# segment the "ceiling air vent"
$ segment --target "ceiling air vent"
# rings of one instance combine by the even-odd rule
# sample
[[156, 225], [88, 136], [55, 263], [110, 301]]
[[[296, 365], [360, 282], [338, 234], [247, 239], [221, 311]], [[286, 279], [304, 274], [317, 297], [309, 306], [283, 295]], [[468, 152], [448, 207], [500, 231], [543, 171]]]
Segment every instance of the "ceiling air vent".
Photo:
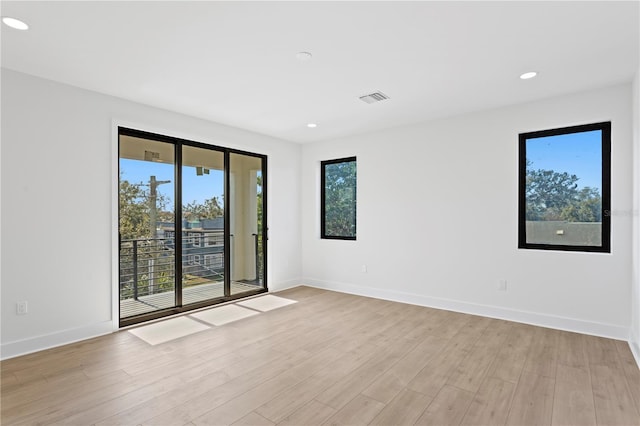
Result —
[[370, 104], [388, 99], [389, 99], [389, 97], [381, 92], [373, 92], [375, 93], [368, 94], [360, 97], [359, 99], [366, 103]]

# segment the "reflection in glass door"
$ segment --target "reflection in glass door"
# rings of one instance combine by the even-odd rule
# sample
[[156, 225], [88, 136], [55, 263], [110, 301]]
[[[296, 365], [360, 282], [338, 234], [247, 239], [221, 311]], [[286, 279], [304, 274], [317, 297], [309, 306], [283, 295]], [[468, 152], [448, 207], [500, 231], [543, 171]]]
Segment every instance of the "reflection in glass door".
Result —
[[119, 139], [119, 218], [120, 256], [119, 260], [120, 318], [146, 314], [176, 306], [176, 288], [175, 255], [173, 247], [173, 237], [168, 230], [172, 228], [175, 221], [174, 204], [174, 184], [175, 166], [174, 145], [162, 142], [149, 140], [122, 134]]
[[266, 227], [264, 217], [264, 166], [262, 157], [235, 153], [231, 153], [229, 159], [230, 167], [230, 223], [231, 257], [230, 261], [231, 281], [231, 286], [230, 290], [232, 295], [253, 291], [264, 288], [265, 266], [265, 253], [264, 246], [266, 238]]
[[224, 243], [225, 237], [224, 202], [224, 152], [192, 146], [182, 146], [182, 153], [182, 276], [183, 304], [185, 305], [225, 297]]

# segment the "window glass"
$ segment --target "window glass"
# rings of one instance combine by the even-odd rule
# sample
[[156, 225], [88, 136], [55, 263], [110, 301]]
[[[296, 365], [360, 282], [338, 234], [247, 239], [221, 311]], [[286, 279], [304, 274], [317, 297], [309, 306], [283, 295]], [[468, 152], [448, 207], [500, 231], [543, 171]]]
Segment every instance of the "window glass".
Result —
[[321, 237], [328, 239], [339, 239], [356, 240], [356, 157], [321, 162]]
[[610, 122], [520, 134], [520, 209], [519, 248], [527, 248], [584, 251], [609, 251], [610, 225], [609, 209], [610, 169]]

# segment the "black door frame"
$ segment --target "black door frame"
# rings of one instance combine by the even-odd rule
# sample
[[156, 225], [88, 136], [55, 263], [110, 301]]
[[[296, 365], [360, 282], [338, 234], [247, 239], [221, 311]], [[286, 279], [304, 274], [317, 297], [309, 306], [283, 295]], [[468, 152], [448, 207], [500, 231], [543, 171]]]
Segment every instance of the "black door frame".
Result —
[[[118, 162], [120, 158], [120, 136], [128, 136], [173, 144], [174, 148], [175, 176], [174, 199], [175, 209], [174, 225], [176, 242], [179, 234], [178, 229], [182, 230], [182, 146], [188, 146], [221, 152], [224, 156], [224, 186], [225, 190], [224, 205], [224, 266], [225, 270], [224, 279], [224, 297], [210, 299], [183, 306], [182, 293], [182, 244], [175, 244], [175, 306], [139, 315], [124, 318], [120, 318], [120, 305], [118, 309], [119, 326], [124, 327], [160, 318], [263, 293], [268, 292], [267, 268], [267, 155], [260, 154], [193, 141], [125, 127], [118, 125]], [[230, 214], [233, 214], [230, 204], [230, 176], [230, 157], [231, 153], [261, 158], [262, 174], [262, 229], [257, 231], [262, 233], [263, 243], [263, 288], [234, 295], [231, 294], [231, 277]], [[118, 274], [118, 305], [120, 298], [120, 279]], [[118, 181], [119, 179], [119, 167], [118, 163]], [[118, 207], [118, 216], [121, 208]]]

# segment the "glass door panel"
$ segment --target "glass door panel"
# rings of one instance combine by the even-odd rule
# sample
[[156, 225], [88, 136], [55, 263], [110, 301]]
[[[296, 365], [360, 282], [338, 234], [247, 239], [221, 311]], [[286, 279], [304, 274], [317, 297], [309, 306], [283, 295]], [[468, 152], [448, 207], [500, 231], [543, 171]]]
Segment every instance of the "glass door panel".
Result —
[[174, 182], [175, 168], [174, 145], [121, 134], [119, 138], [119, 283], [120, 319], [141, 315], [176, 306], [174, 226], [175, 218], [174, 197], [175, 193]]
[[235, 153], [231, 153], [229, 158], [230, 178], [230, 249], [231, 295], [258, 290], [265, 288], [265, 260], [264, 240], [265, 234], [263, 184], [263, 159], [259, 157]]
[[184, 305], [225, 297], [224, 239], [225, 231], [224, 208], [224, 190], [225, 186], [224, 171], [224, 152], [184, 145], [182, 149], [182, 300]]

